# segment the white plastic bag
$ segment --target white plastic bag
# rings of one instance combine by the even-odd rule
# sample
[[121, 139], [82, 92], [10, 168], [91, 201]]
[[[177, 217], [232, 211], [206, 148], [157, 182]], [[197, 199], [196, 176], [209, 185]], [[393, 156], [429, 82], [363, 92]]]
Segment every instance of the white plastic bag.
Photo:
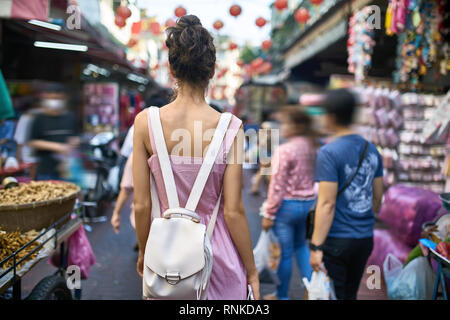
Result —
[[[419, 257], [413, 260], [404, 267], [406, 268], [402, 268], [401, 263], [397, 258], [389, 254], [386, 258], [383, 265], [388, 294], [389, 299], [398, 300], [427, 300], [432, 298], [434, 281], [434, 274], [426, 257]], [[396, 265], [392, 268], [388, 264], [392, 261]]]
[[280, 247], [276, 237], [271, 230], [267, 231], [262, 230], [258, 241], [253, 251], [254, 255], [255, 263], [257, 269], [260, 274], [265, 268], [273, 271], [277, 269], [281, 253]]
[[306, 277], [303, 278], [303, 282], [308, 292], [308, 300], [336, 300], [334, 292], [332, 283], [329, 277], [322, 271], [317, 272], [315, 270], [312, 274], [310, 282]]
[[400, 260], [393, 255], [394, 254], [389, 253], [386, 257], [383, 263], [383, 268], [385, 281], [387, 288], [389, 298], [391, 296], [390, 292], [394, 286], [394, 284], [396, 280], [399, 276], [402, 270], [403, 266]]

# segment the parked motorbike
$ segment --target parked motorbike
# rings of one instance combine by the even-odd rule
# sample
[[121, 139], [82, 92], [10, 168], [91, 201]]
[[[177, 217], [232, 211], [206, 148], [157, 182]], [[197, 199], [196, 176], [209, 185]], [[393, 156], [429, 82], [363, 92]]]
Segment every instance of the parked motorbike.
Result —
[[85, 166], [82, 182], [83, 197], [84, 201], [95, 205], [86, 208], [86, 222], [106, 222], [105, 212], [109, 204], [118, 194], [118, 178], [119, 174], [118, 155], [115, 144], [116, 140], [116, 136], [111, 132], [103, 132], [96, 135], [84, 145], [85, 153]]

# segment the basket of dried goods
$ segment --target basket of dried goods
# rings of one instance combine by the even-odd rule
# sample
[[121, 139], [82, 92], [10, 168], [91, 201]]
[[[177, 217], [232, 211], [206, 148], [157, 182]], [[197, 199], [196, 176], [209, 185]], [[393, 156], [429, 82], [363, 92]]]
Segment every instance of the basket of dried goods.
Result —
[[[31, 230], [25, 233], [20, 233], [19, 231], [9, 232], [4, 231], [0, 230], [0, 261], [4, 260], [14, 253], [15, 253], [21, 248], [27, 245], [24, 249], [17, 253], [16, 262], [23, 258], [36, 248], [40, 244], [36, 241], [30, 242], [38, 236], [38, 232]], [[30, 260], [35, 259], [38, 255], [39, 251], [35, 251], [26, 259], [23, 262], [16, 265], [18, 270], [22, 269], [23, 264]], [[14, 266], [14, 259], [9, 259], [2, 265], [2, 269], [6, 270], [7, 269]]]
[[80, 191], [79, 187], [72, 183], [52, 181], [43, 181], [39, 182], [31, 182], [12, 188], [0, 190], [0, 227], [6, 231], [14, 231], [18, 230], [24, 232], [31, 230], [40, 230], [48, 227], [73, 210], [76, 199]]

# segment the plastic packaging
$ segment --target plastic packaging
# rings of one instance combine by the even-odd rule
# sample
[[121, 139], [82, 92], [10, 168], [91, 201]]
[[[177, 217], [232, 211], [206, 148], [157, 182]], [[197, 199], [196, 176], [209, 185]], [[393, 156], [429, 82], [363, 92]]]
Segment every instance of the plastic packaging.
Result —
[[417, 245], [421, 232], [423, 222], [431, 221], [436, 217], [438, 210], [442, 207], [439, 197], [436, 193], [419, 188], [409, 187], [402, 185], [397, 185], [388, 189], [385, 195], [385, 200], [380, 212], [379, 218], [387, 225], [391, 233], [395, 234], [398, 239], [411, 247]]
[[315, 270], [312, 274], [310, 282], [306, 277], [303, 278], [303, 282], [305, 286], [308, 291], [308, 299], [311, 300], [336, 300], [336, 299], [333, 287], [332, 282], [328, 276], [322, 271], [317, 272]]
[[390, 254], [397, 258], [401, 263], [405, 263], [412, 248], [405, 244], [401, 241], [397, 239], [394, 235], [387, 230], [375, 229], [374, 232], [374, 247], [370, 256], [368, 260], [368, 265], [376, 265], [382, 268], [384, 262], [388, 254]]
[[428, 300], [432, 298], [434, 281], [434, 275], [430, 265], [426, 257], [419, 257], [413, 260], [403, 268], [401, 262], [392, 255], [389, 254], [386, 258], [383, 266], [386, 285], [389, 299], [398, 300]]

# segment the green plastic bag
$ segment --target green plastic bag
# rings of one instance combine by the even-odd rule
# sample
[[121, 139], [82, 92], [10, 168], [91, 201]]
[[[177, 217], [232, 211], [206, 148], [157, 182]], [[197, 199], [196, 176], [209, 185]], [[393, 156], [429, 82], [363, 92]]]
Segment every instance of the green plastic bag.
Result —
[[15, 113], [12, 104], [9, 92], [1, 70], [0, 71], [0, 120], [8, 119], [9, 118], [14, 117]]

